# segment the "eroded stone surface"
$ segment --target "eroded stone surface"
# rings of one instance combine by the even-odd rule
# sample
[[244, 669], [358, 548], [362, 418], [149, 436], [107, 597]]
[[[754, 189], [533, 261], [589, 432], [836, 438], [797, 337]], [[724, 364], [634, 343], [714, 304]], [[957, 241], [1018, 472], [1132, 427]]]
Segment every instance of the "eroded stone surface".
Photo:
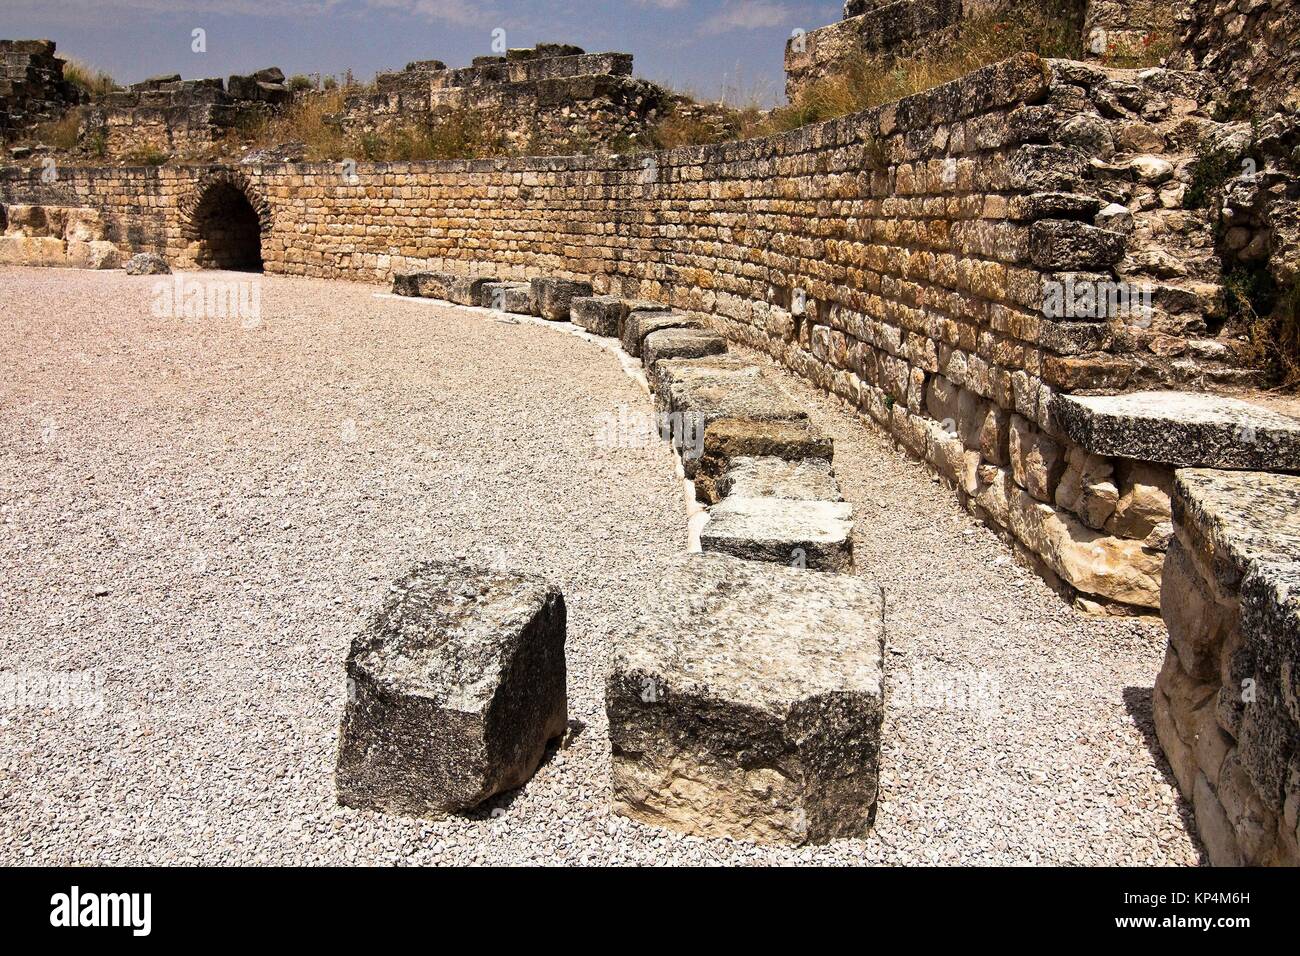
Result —
[[807, 459], [822, 459], [829, 465], [833, 457], [833, 440], [813, 427], [809, 421], [768, 421], [745, 419], [721, 419], [710, 423], [704, 431], [703, 452], [693, 473], [697, 498], [709, 505], [721, 499], [723, 492], [716, 486], [734, 459], [741, 457], [773, 457], [787, 461], [799, 461]]
[[722, 495], [739, 498], [764, 498], [839, 501], [843, 499], [828, 460], [813, 458], [792, 461], [773, 456], [750, 457], [745, 456], [732, 459], [729, 467], [717, 484]]
[[732, 495], [709, 508], [709, 520], [699, 535], [702, 549], [748, 559], [822, 571], [844, 571], [853, 566], [852, 538], [853, 510], [849, 503], [841, 501], [783, 499], [774, 497], [743, 498]]
[[124, 268], [127, 275], [143, 275], [170, 274], [171, 270], [165, 259], [154, 253], [141, 253], [132, 256], [127, 262]]
[[420, 564], [392, 586], [381, 607], [353, 642], [347, 661], [349, 695], [340, 732], [337, 779], [338, 802], [351, 807], [425, 817], [473, 807], [494, 794], [525, 784], [541, 761], [548, 741], [564, 733], [567, 717], [564, 649], [566, 621], [564, 600], [558, 590], [532, 577], [466, 568], [454, 561], [433, 561]]
[[1053, 418], [1068, 437], [1091, 453], [1189, 467], [1205, 467], [1262, 470], [1300, 470], [1300, 421], [1238, 399], [1223, 396], [1170, 391], [1152, 391], [1110, 396], [1056, 395], [1051, 406]]
[[670, 311], [669, 307], [650, 302], [611, 295], [574, 298], [571, 305], [572, 322], [594, 334], [621, 339], [626, 318], [631, 311], [664, 312]]
[[1300, 631], [1300, 477], [1246, 472], [1187, 469], [1178, 471], [1172, 500], [1177, 537], [1171, 542], [1164, 572], [1163, 616], [1171, 637], [1152, 701], [1156, 731], [1183, 794], [1192, 801], [1200, 834], [1215, 865], [1264, 864], [1300, 865]]
[[822, 576], [715, 555], [684, 555], [648, 597], [640, 626], [618, 643], [605, 691], [612, 746], [615, 811], [641, 821], [706, 836], [800, 843], [866, 835], [875, 814], [882, 705], [883, 604], [879, 588], [853, 576]]
[[728, 346], [725, 337], [709, 330], [689, 328], [669, 328], [651, 332], [642, 340], [642, 356], [645, 366], [652, 366], [660, 360], [679, 358], [696, 358], [726, 353]]
[[522, 282], [485, 282], [479, 292], [479, 300], [477, 304], [481, 307], [514, 314], [535, 314], [536, 310], [530, 283]]
[[624, 351], [635, 357], [641, 357], [643, 342], [647, 336], [658, 330], [674, 328], [702, 328], [703, 324], [700, 320], [676, 312], [659, 309], [650, 310], [637, 308], [629, 311], [623, 323], [621, 340]]
[[531, 281], [533, 298], [539, 315], [551, 321], [568, 321], [571, 316], [571, 303], [574, 298], [591, 296], [593, 289], [591, 283], [555, 278], [536, 278]]

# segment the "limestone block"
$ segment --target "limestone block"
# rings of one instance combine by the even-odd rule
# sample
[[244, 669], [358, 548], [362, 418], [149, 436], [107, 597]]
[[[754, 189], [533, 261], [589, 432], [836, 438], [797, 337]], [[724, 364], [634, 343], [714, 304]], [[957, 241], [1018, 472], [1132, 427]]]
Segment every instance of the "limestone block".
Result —
[[1052, 501], [1056, 487], [1064, 470], [1065, 462], [1064, 451], [1058, 443], [1039, 431], [1028, 421], [1019, 415], [1012, 414], [1009, 436], [1009, 455], [1016, 483], [1027, 490], [1033, 497], [1045, 502]]
[[1210, 586], [1198, 567], [1198, 563], [1176, 538], [1170, 541], [1162, 573], [1160, 607], [1173, 644], [1185, 670], [1196, 679], [1209, 683], [1217, 681], [1220, 671], [1220, 651], [1233, 628], [1237, 617], [1237, 609], [1219, 603], [1215, 598]]
[[1137, 539], [1145, 539], [1161, 524], [1171, 519], [1171, 495], [1174, 477], [1172, 469], [1142, 462], [1125, 462], [1119, 471], [1119, 496], [1116, 500], [1113, 516], [1104, 524], [1109, 533]]
[[1086, 594], [1141, 607], [1158, 608], [1163, 554], [1146, 549], [1141, 542], [1102, 535], [1088, 528], [1067, 513], [1035, 500], [1017, 485], [1008, 488], [1008, 509], [1010, 528], [1017, 538], [1045, 561], [1049, 568], [1074, 588]]
[[1177, 466], [1300, 471], [1300, 421], [1241, 400], [1219, 395], [1165, 391], [1103, 396], [1055, 395], [1051, 408], [1053, 419], [1070, 439], [1092, 453]]
[[1075, 513], [1088, 527], [1098, 530], [1106, 529], [1106, 523], [1114, 513], [1119, 497], [1118, 489], [1112, 480], [1114, 468], [1109, 459], [1090, 454], [1075, 446], [1067, 449], [1067, 464], [1055, 491], [1054, 500], [1057, 506]]
[[481, 307], [513, 314], [535, 314], [535, 305], [532, 299], [531, 284], [524, 282], [497, 281], [484, 283], [479, 290], [479, 300], [477, 304]]
[[571, 303], [574, 298], [592, 296], [593, 289], [591, 283], [555, 278], [535, 278], [531, 280], [533, 297], [541, 317], [551, 321], [569, 321], [571, 312]]
[[642, 358], [646, 366], [652, 366], [661, 359], [696, 358], [726, 353], [728, 347], [725, 337], [709, 330], [688, 328], [667, 328], [652, 332], [642, 340]]
[[673, 328], [686, 328], [703, 329], [703, 324], [700, 320], [675, 311], [636, 309], [628, 313], [623, 322], [621, 341], [624, 350], [633, 357], [641, 357], [643, 342], [648, 335], [656, 331]]
[[127, 262], [124, 268], [127, 275], [147, 275], [170, 274], [171, 270], [165, 259], [161, 256], [151, 253], [139, 253], [131, 257]]
[[768, 498], [740, 498], [732, 496], [709, 508], [709, 520], [700, 534], [701, 548], [706, 552], [718, 552], [752, 560], [778, 563], [793, 567], [824, 571], [845, 571], [853, 566], [852, 505], [842, 501], [795, 500]]
[[883, 602], [878, 588], [852, 575], [825, 576], [715, 555], [684, 556], [659, 582], [636, 626], [616, 642], [613, 667], [606, 684], [606, 709], [609, 717], [615, 811], [645, 823], [697, 834], [767, 842], [818, 843], [867, 834], [874, 818], [883, 709]]
[[740, 456], [731, 459], [726, 471], [717, 483], [718, 490], [724, 497], [794, 499], [836, 501], [843, 501], [829, 461], [821, 458], [789, 460], [774, 456]]
[[349, 695], [340, 732], [337, 779], [338, 802], [355, 807], [427, 818], [473, 807], [495, 794], [523, 785], [537, 769], [549, 741], [566, 732], [565, 603], [558, 590], [533, 577], [467, 568], [452, 560], [421, 563], [391, 588], [381, 606], [352, 645], [347, 661]]
[[694, 473], [696, 495], [703, 503], [712, 504], [721, 499], [723, 491], [718, 485], [734, 460], [743, 457], [777, 458], [786, 461], [824, 460], [828, 466], [833, 458], [833, 441], [818, 431], [807, 420], [791, 421], [766, 421], [750, 419], [719, 419], [709, 424], [704, 431], [703, 452]]

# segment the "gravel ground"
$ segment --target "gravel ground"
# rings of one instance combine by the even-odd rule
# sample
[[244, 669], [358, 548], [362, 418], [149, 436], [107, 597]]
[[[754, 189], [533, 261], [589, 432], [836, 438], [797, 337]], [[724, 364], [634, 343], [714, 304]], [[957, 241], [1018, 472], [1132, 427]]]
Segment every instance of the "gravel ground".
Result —
[[[60, 270], [0, 269], [0, 577], [0, 863], [855, 863], [1196, 863], [1200, 857], [1162, 758], [1154, 756], [1149, 694], [1164, 648], [1159, 623], [1092, 619], [1071, 610], [955, 506], [953, 496], [833, 401], [791, 381], [837, 442], [836, 473], [858, 512], [858, 570], [885, 585], [889, 610], [889, 696], [877, 830], [869, 840], [792, 851], [664, 833], [609, 815], [602, 680], [610, 637], [626, 628], [645, 585], [685, 543], [684, 499], [666, 448], [611, 447], [599, 438], [609, 415], [646, 413], [650, 403], [611, 354], [574, 336], [467, 310], [376, 298], [370, 285], [261, 277], [261, 322], [153, 317], [153, 278]], [[474, 813], [430, 824], [337, 808], [332, 775], [347, 643], [388, 582], [421, 557], [449, 553], [542, 573], [561, 585], [569, 604], [570, 737], [526, 788]], [[64, 701], [14, 694], [16, 679], [33, 689], [45, 675], [74, 688]]]

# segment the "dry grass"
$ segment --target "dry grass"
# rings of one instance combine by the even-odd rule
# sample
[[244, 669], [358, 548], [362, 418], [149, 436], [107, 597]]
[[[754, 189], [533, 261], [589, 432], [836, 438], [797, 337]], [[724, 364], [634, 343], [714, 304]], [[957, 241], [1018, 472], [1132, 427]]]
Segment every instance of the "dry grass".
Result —
[[379, 131], [348, 135], [337, 120], [349, 93], [355, 93], [355, 88], [337, 87], [323, 91], [300, 94], [288, 109], [277, 115], [253, 119], [232, 134], [234, 142], [227, 144], [258, 148], [297, 142], [305, 146], [304, 158], [311, 162], [331, 162], [346, 159], [381, 162], [477, 158], [507, 154], [504, 137], [497, 133], [491, 116], [468, 110], [452, 111], [435, 122], [411, 122], [392, 126]]
[[69, 57], [64, 59], [63, 76], [66, 81], [86, 91], [93, 99], [113, 91], [118, 86], [109, 74], [78, 59]]
[[768, 132], [780, 132], [868, 109], [953, 81], [982, 67], [1007, 59], [1024, 51], [1044, 56], [1076, 58], [1082, 54], [1080, 34], [1070, 16], [1048, 4], [1041, 10], [1021, 10], [1014, 22], [990, 16], [972, 18], [962, 22], [959, 32], [945, 42], [934, 44], [934, 53], [928, 44], [915, 54], [887, 61], [863, 54], [846, 60], [836, 74], [808, 85], [791, 105], [773, 110], [768, 119]]
[[71, 151], [79, 145], [81, 122], [81, 108], [71, 108], [59, 119], [41, 123], [34, 127], [25, 137], [29, 142], [48, 145], [59, 151]]

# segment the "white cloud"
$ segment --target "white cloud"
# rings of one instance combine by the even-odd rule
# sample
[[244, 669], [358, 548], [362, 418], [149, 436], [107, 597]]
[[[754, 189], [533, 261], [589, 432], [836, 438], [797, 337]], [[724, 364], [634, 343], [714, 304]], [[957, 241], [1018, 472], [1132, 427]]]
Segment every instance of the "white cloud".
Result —
[[700, 29], [706, 34], [717, 34], [738, 30], [761, 29], [777, 26], [790, 21], [794, 15], [794, 10], [786, 4], [769, 0], [731, 0], [719, 11], [706, 19]]

